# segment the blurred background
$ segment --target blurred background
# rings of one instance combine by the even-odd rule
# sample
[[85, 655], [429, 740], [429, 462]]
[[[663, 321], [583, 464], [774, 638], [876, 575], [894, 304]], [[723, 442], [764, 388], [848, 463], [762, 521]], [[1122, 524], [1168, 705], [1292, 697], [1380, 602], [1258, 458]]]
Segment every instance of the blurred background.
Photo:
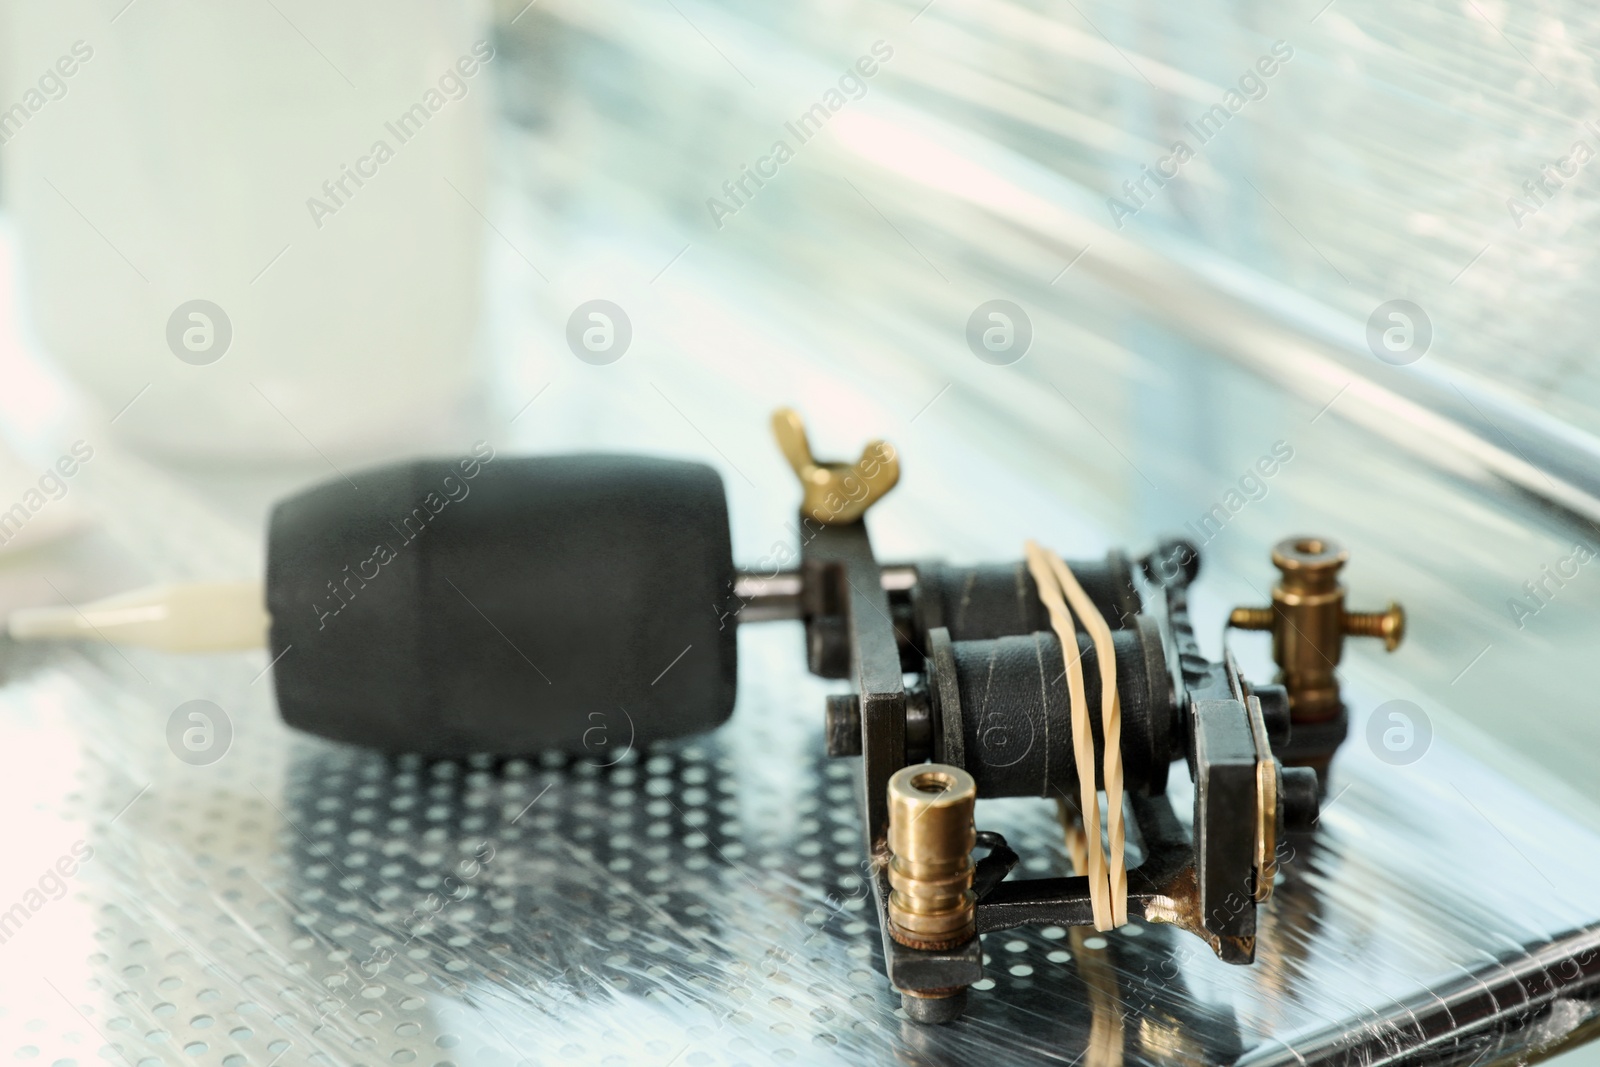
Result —
[[[1403, 698], [1424, 710], [1434, 736], [1587, 832], [1600, 828], [1600, 659], [1592, 654], [1600, 589], [1600, 546], [1600, 370], [1593, 359], [1600, 24], [1582, 5], [1311, 0], [1283, 5], [842, 0], [767, 6], [685, 0], [354, 0], [331, 6], [300, 0], [7, 0], [0, 44], [0, 511], [22, 505], [0, 551], [0, 610], [78, 602], [154, 581], [251, 579], [261, 571], [266, 513], [283, 493], [411, 454], [459, 455], [479, 440], [505, 452], [638, 451], [701, 459], [723, 474], [742, 562], [789, 544], [795, 485], [766, 428], [774, 406], [803, 411], [819, 454], [844, 457], [881, 435], [903, 454], [903, 483], [872, 517], [883, 558], [1001, 559], [1035, 536], [1073, 558], [1180, 532], [1221, 506], [1196, 604], [1208, 653], [1231, 606], [1267, 601], [1270, 545], [1291, 533], [1334, 537], [1352, 551], [1345, 577], [1357, 608], [1403, 602], [1411, 628], [1399, 653], [1351, 647], [1353, 746], [1378, 705]], [[84, 825], [135, 884], [195, 844], [255, 834], [265, 856], [311, 743], [276, 724], [261, 653], [178, 659], [94, 645], [5, 649], [3, 802], [15, 836], [0, 899], [13, 900]], [[0, 1009], [0, 1055], [95, 1059], [95, 1021], [46, 989], [40, 1009]], [[203, 695], [233, 717], [233, 758], [199, 771], [173, 762], [162, 730], [174, 706]], [[820, 702], [767, 691], [764, 654], [746, 652], [734, 730], [756, 715], [793, 717], [799, 746], [814, 742]], [[258, 1062], [255, 1050], [131, 1037], [152, 1062]], [[1248, 670], [1270, 674], [1265, 638], [1234, 637]], [[30, 965], [0, 944], [12, 989], [30, 988]], [[179, 916], [186, 877], [152, 891]], [[55, 943], [30, 927], [35, 961], [55, 959]], [[188, 1018], [131, 1027], [180, 1035], [200, 1015]]]

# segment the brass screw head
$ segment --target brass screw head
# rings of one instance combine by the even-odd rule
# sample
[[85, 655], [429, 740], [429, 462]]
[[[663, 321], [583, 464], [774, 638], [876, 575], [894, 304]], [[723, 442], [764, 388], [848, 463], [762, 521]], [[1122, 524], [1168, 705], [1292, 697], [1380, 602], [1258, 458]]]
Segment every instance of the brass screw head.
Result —
[[1406, 615], [1404, 610], [1397, 602], [1391, 601], [1384, 612], [1345, 613], [1345, 631], [1347, 635], [1382, 638], [1386, 651], [1393, 652], [1398, 648], [1404, 637], [1406, 629]]
[[1329, 539], [1309, 536], [1288, 537], [1276, 544], [1272, 551], [1272, 562], [1281, 571], [1284, 587], [1301, 591], [1330, 591], [1337, 586], [1339, 573], [1348, 561], [1349, 553], [1339, 544]]

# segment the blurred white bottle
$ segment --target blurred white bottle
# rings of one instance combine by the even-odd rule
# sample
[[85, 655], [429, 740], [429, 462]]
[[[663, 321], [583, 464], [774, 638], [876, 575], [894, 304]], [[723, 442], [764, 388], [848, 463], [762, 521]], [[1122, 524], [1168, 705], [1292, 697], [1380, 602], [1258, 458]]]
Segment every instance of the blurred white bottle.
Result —
[[495, 62], [484, 0], [216, 0], [206, 3], [6, 0], [0, 134], [4, 202], [21, 235], [21, 303], [42, 345], [116, 423], [109, 430], [144, 450], [191, 462], [354, 457], [448, 445], [475, 397], [487, 124]]

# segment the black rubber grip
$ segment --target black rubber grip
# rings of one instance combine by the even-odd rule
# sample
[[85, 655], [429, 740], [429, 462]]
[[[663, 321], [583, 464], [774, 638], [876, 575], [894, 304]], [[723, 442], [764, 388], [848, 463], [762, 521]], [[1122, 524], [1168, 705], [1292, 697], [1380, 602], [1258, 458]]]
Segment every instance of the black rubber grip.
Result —
[[314, 487], [280, 503], [270, 517], [266, 590], [275, 687], [284, 721], [315, 734], [385, 750], [440, 756], [568, 751], [608, 761], [626, 748], [713, 728], [730, 716], [736, 687], [736, 629], [725, 609], [734, 576], [725, 493], [718, 473], [702, 464], [634, 456], [496, 457], [486, 445], [462, 461], [422, 460], [359, 473]]

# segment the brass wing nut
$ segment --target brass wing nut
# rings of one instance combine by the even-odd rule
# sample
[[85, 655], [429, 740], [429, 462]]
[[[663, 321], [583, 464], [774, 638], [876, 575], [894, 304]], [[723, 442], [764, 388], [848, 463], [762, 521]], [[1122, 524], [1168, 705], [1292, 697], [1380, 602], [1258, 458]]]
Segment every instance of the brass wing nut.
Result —
[[1330, 539], [1306, 536], [1286, 538], [1274, 547], [1271, 559], [1282, 575], [1272, 594], [1271, 608], [1234, 608], [1228, 624], [1234, 628], [1272, 632], [1272, 655], [1279, 668], [1279, 679], [1289, 692], [1291, 720], [1295, 723], [1321, 723], [1337, 718], [1342, 710], [1337, 673], [1345, 636], [1381, 637], [1390, 653], [1399, 647], [1405, 633], [1406, 617], [1400, 605], [1392, 601], [1384, 612], [1348, 612], [1344, 606], [1345, 590], [1338, 577], [1349, 556], [1348, 552]]
[[780, 408], [773, 413], [771, 425], [777, 443], [799, 479], [803, 490], [802, 514], [826, 525], [843, 525], [858, 521], [873, 504], [897, 484], [900, 473], [898, 454], [886, 441], [875, 439], [867, 443], [856, 463], [819, 462], [813, 457], [803, 419], [794, 409]]

